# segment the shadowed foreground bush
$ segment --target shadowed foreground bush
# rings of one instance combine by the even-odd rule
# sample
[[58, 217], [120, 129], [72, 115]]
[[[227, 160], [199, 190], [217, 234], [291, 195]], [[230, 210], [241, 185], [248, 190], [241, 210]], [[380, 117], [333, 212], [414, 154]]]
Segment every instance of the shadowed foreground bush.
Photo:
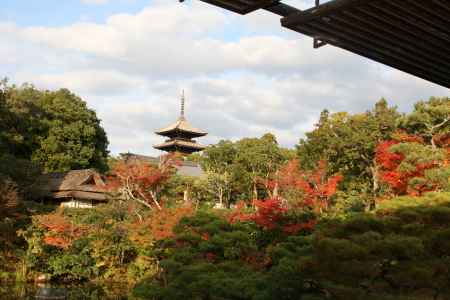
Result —
[[220, 217], [213, 214], [200, 213], [193, 217], [184, 219], [177, 228], [175, 237], [161, 242], [158, 246], [162, 270], [156, 278], [149, 278], [136, 285], [133, 296], [140, 299], [342, 299], [450, 299], [450, 230], [448, 226], [450, 219], [450, 193], [431, 193], [415, 199], [396, 198], [373, 214], [357, 214], [338, 219], [324, 220], [318, 224], [313, 234], [302, 232], [296, 235], [287, 235], [267, 243], [268, 232], [262, 230], [249, 222], [230, 224]]

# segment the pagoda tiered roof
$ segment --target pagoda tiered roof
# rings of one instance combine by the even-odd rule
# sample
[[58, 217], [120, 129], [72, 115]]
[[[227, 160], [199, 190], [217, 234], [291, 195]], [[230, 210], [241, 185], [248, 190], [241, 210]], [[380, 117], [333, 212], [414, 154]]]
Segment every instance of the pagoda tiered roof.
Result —
[[164, 128], [160, 129], [154, 133], [164, 136], [172, 137], [180, 133], [183, 133], [191, 137], [199, 137], [207, 135], [207, 132], [201, 130], [194, 127], [188, 122], [184, 116], [182, 116], [175, 122]]
[[168, 126], [157, 131], [155, 133], [162, 136], [170, 138], [163, 143], [152, 146], [156, 149], [169, 152], [178, 152], [188, 154], [195, 152], [201, 151], [206, 147], [191, 139], [207, 135], [207, 132], [196, 128], [191, 125], [186, 119], [184, 115], [184, 104], [185, 100], [183, 91], [181, 102], [181, 112], [180, 116], [177, 121], [173, 123]]
[[205, 148], [206, 147], [192, 140], [188, 140], [172, 139], [174, 140], [169, 140], [165, 142], [154, 146], [154, 148], [165, 151], [170, 152], [178, 152], [191, 153], [204, 150]]

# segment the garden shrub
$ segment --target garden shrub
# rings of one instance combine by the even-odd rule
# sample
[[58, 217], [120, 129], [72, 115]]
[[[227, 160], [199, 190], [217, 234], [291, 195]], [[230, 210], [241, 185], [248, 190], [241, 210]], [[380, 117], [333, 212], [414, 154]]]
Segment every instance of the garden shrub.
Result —
[[[183, 294], [192, 299], [411, 299], [415, 300], [430, 299], [450, 299], [450, 259], [450, 243], [450, 233], [444, 224], [450, 215], [448, 207], [450, 199], [433, 193], [418, 197], [410, 206], [402, 200], [388, 209], [384, 206], [374, 213], [352, 214], [333, 219], [325, 219], [319, 222], [312, 233], [302, 232], [295, 234], [280, 233], [274, 238], [267, 238], [270, 231], [254, 222], [246, 220], [227, 224], [226, 219], [216, 214], [201, 212], [181, 220], [171, 239], [161, 241], [158, 247], [161, 269], [158, 276], [147, 279], [136, 286], [135, 295], [137, 299], [181, 299]], [[262, 235], [268, 239], [263, 243], [259, 242]]]

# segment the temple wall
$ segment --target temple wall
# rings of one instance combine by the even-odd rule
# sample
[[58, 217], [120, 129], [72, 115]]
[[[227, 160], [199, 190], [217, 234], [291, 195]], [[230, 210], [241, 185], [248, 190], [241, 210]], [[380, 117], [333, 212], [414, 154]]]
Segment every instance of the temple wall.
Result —
[[93, 201], [89, 200], [85, 200], [71, 199], [73, 200], [63, 202], [62, 201], [60, 205], [61, 207], [70, 208], [93, 208], [94, 206]]

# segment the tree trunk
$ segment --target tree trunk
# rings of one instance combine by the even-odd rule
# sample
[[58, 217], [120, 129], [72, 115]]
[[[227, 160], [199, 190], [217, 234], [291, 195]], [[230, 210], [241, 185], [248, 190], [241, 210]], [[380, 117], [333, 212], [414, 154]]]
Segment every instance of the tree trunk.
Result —
[[255, 180], [253, 183], [253, 192], [254, 200], [257, 200], [258, 199], [258, 195], [257, 184]]
[[279, 171], [277, 170], [275, 174], [275, 183], [273, 191], [273, 198], [277, 198], [278, 196], [279, 190], [278, 192], [279, 187], [278, 183]]
[[434, 135], [431, 135], [431, 144], [433, 149], [436, 149], [436, 145], [434, 139]]
[[434, 139], [434, 134], [435, 130], [443, 126], [448, 122], [450, 121], [450, 116], [448, 116], [444, 121], [440, 123], [433, 126], [429, 127], [429, 133], [431, 137], [431, 144], [434, 150], [435, 148], [436, 150], [436, 145]]
[[273, 197], [276, 198], [278, 197], [278, 191], [279, 187], [278, 186], [278, 182], [275, 182], [275, 184], [273, 192]]
[[225, 192], [224, 193], [225, 197], [224, 198], [225, 206], [226, 208], [230, 208], [231, 189], [229, 185], [229, 183], [227, 183]]
[[150, 191], [151, 197], [156, 206], [157, 206], [158, 210], [162, 210], [162, 208], [159, 203], [158, 200], [157, 196], [157, 192], [155, 191]]
[[378, 195], [379, 185], [379, 173], [378, 166], [375, 160], [376, 159], [373, 159], [373, 163], [370, 169], [372, 176], [372, 197], [370, 202], [366, 208], [366, 210], [372, 210], [376, 209], [376, 199]]
[[186, 187], [186, 189], [184, 191], [183, 197], [184, 203], [188, 203], [190, 201], [189, 197], [190, 199], [189, 194], [189, 187]]

